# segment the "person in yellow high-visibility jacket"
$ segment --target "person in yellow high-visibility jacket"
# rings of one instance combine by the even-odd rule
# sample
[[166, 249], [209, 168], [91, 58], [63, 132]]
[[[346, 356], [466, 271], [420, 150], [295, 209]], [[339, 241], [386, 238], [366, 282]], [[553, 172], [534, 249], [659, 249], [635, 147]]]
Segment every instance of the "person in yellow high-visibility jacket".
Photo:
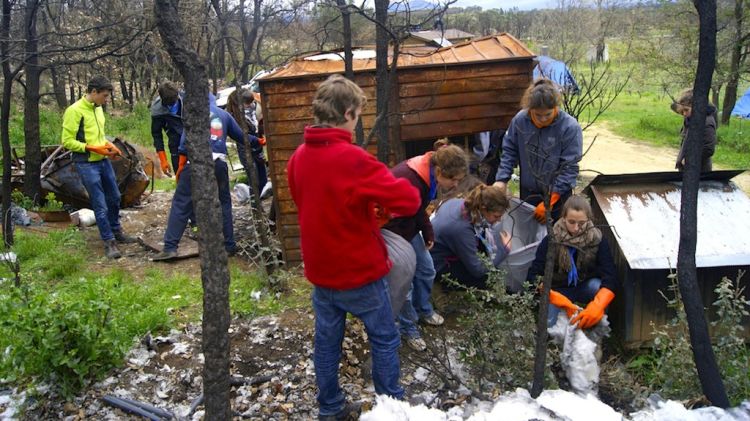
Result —
[[63, 117], [61, 141], [63, 146], [72, 152], [74, 165], [89, 196], [99, 232], [104, 244], [105, 255], [109, 258], [120, 258], [121, 254], [116, 243], [133, 243], [135, 239], [123, 233], [119, 219], [120, 194], [112, 166], [108, 158], [117, 159], [121, 156], [121, 151], [113, 144], [106, 139], [104, 130], [105, 118], [102, 108], [114, 88], [105, 76], [94, 76], [88, 83], [86, 95], [66, 109]]

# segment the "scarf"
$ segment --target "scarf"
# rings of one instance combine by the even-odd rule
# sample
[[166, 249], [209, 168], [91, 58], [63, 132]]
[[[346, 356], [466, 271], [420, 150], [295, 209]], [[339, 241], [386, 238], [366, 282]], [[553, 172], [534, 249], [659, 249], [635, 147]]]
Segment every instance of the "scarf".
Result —
[[560, 218], [553, 227], [553, 236], [556, 242], [562, 246], [558, 248], [557, 263], [558, 268], [563, 272], [568, 274], [568, 286], [576, 286], [579, 279], [578, 274], [578, 269], [584, 267], [590, 267], [595, 260], [599, 244], [602, 238], [601, 231], [593, 225], [592, 221], [588, 220], [579, 233], [575, 235], [570, 234], [566, 228], [564, 218]]
[[534, 115], [530, 110], [527, 111], [530, 118], [535, 127], [541, 129], [550, 125], [555, 121], [559, 113], [559, 107], [555, 107], [554, 110], [553, 115], [549, 120], [547, 123], [542, 123], [537, 120]]

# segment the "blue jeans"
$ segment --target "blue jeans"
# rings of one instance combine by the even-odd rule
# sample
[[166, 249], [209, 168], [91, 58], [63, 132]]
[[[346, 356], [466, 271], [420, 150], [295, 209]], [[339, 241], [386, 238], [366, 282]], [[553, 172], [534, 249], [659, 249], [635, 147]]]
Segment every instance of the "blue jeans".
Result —
[[75, 162], [75, 167], [88, 194], [92, 208], [95, 214], [97, 226], [102, 240], [107, 241], [114, 239], [114, 233], [121, 230], [119, 218], [120, 194], [113, 169], [109, 159], [102, 159], [104, 160], [93, 162]]
[[399, 384], [400, 366], [398, 351], [401, 341], [393, 319], [386, 279], [381, 279], [358, 288], [347, 290], [337, 290], [315, 286], [312, 296], [312, 303], [315, 315], [314, 363], [317, 383], [319, 390], [317, 398], [320, 406], [319, 412], [321, 416], [335, 415], [344, 408], [345, 398], [338, 381], [338, 373], [347, 312], [363, 321], [370, 343], [373, 361], [372, 374], [376, 394], [388, 395], [398, 399], [403, 398], [404, 390]]
[[[601, 279], [597, 278], [591, 278], [585, 282], [579, 283], [576, 287], [554, 288], [555, 291], [562, 294], [568, 298], [574, 303], [588, 304], [592, 300], [598, 292], [601, 286]], [[557, 307], [550, 304], [548, 308], [548, 327], [552, 327], [557, 321], [558, 314], [561, 310]]]
[[418, 234], [410, 241], [416, 255], [416, 269], [413, 281], [405, 303], [399, 316], [400, 332], [408, 337], [415, 338], [421, 336], [416, 325], [419, 316], [424, 317], [428, 317], [432, 315], [434, 310], [430, 301], [431, 295], [436, 273], [434, 267], [432, 258], [425, 245], [422, 234]]
[[[180, 175], [173, 198], [164, 238], [164, 251], [176, 251], [189, 220], [196, 221], [195, 217], [191, 193], [191, 164], [187, 163]], [[214, 163], [214, 167], [222, 213], [222, 225], [225, 249], [230, 252], [236, 250], [236, 245], [233, 235], [233, 227], [231, 201], [229, 186], [228, 168], [226, 162], [216, 159]]]

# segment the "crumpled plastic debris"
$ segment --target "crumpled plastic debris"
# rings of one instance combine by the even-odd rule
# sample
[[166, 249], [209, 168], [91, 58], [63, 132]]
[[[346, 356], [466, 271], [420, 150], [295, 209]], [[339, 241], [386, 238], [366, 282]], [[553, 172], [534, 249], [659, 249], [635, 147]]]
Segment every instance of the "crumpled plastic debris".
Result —
[[562, 311], [558, 315], [558, 319], [555, 325], [547, 330], [554, 341], [562, 346], [560, 357], [562, 366], [574, 392], [582, 396], [590, 394], [597, 396], [600, 371], [597, 356], [597, 348], [602, 338], [608, 336], [610, 331], [608, 320], [606, 314], [596, 326], [590, 329], [582, 330], [570, 324], [566, 313]]

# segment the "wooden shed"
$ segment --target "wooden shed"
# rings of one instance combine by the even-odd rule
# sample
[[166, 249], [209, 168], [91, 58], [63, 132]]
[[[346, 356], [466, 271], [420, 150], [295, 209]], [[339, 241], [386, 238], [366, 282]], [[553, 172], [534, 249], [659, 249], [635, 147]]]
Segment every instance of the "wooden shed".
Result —
[[[522, 94], [531, 81], [535, 55], [510, 34], [502, 33], [430, 51], [415, 53], [404, 50], [399, 57], [397, 75], [397, 93], [391, 95], [391, 112], [395, 112], [396, 118], [389, 118], [389, 143], [397, 158], [405, 157], [405, 144], [412, 141], [436, 139], [447, 136], [465, 135], [506, 127], [517, 112]], [[329, 53], [310, 55], [298, 58], [258, 80], [264, 107], [264, 127], [268, 145], [268, 157], [276, 202], [277, 229], [286, 262], [291, 265], [301, 262], [300, 245], [296, 209], [288, 190], [286, 164], [296, 147], [302, 143], [304, 127], [313, 123], [311, 103], [318, 85], [331, 74], [344, 72], [343, 54]], [[374, 123], [376, 111], [375, 88], [375, 52], [371, 50], [354, 50], [355, 81], [365, 92], [369, 102], [361, 114], [366, 137]], [[367, 149], [376, 154], [375, 145]]]
[[[602, 226], [602, 232], [610, 245], [621, 285], [609, 312], [614, 334], [625, 346], [636, 347], [650, 343], [653, 330], [652, 323], [658, 326], [665, 324], [676, 315], [667, 306], [662, 293], [671, 298], [669, 275], [672, 269], [676, 270], [678, 248], [682, 173], [662, 172], [624, 175], [598, 175], [584, 191], [591, 201], [595, 221]], [[743, 171], [716, 171], [702, 174], [698, 197], [697, 246], [695, 255], [700, 292], [708, 320], [715, 320], [716, 314], [712, 304], [717, 298], [714, 290], [724, 276], [736, 281], [739, 271], [750, 270], [750, 198], [729, 180]], [[750, 339], [750, 318], [736, 321], [744, 326], [745, 338]], [[742, 286], [749, 285], [746, 275], [741, 281]], [[750, 297], [747, 287], [744, 292], [746, 300]]]

